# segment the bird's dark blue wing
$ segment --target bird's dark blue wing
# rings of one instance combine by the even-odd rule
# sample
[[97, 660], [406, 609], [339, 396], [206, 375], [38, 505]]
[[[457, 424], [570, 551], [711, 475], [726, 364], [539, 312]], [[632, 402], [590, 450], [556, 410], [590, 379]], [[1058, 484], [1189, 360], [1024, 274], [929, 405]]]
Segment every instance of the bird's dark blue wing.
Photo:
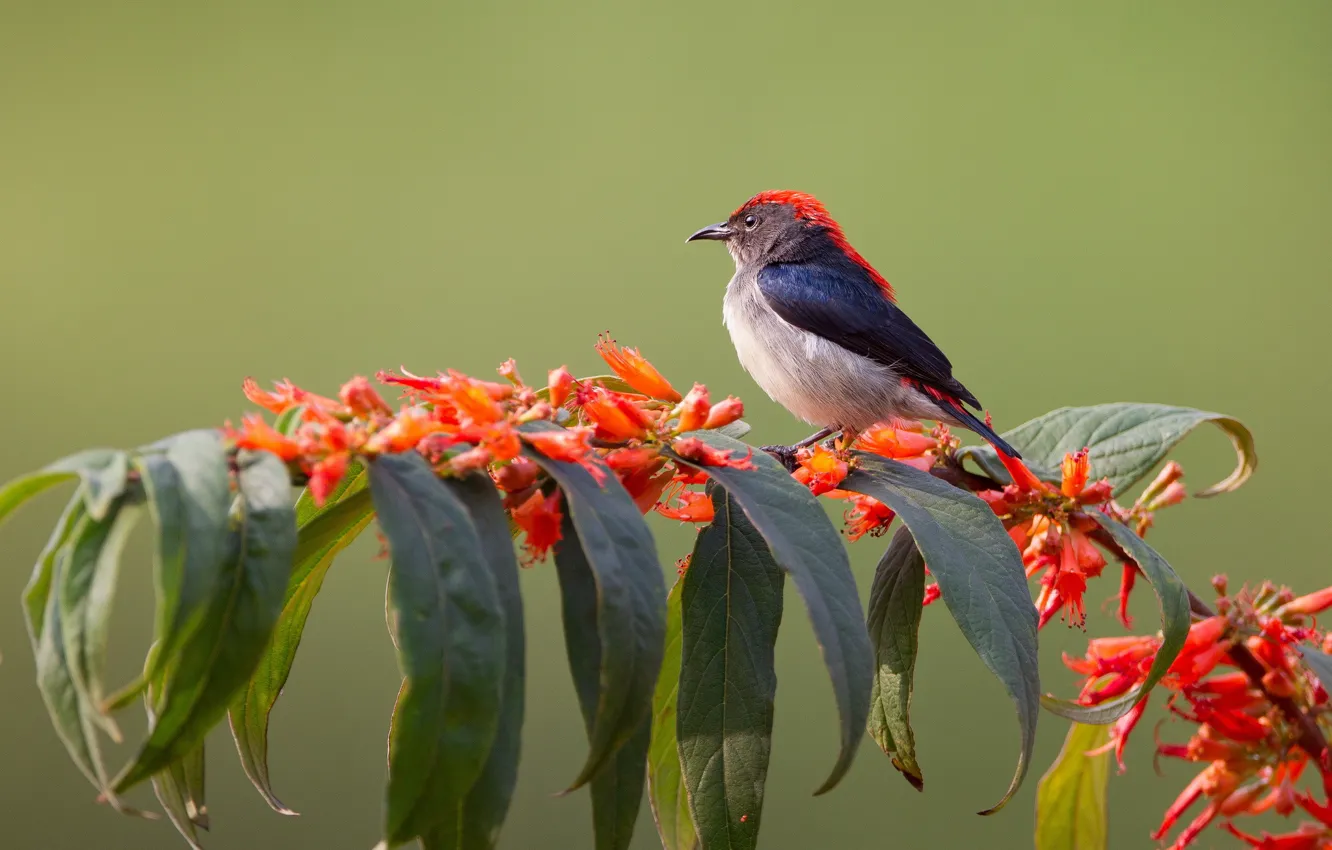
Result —
[[771, 308], [788, 323], [898, 371], [901, 375], [978, 408], [978, 400], [952, 376], [951, 363], [930, 338], [874, 284], [865, 271], [852, 262], [818, 262], [770, 264], [757, 275], [760, 291]]

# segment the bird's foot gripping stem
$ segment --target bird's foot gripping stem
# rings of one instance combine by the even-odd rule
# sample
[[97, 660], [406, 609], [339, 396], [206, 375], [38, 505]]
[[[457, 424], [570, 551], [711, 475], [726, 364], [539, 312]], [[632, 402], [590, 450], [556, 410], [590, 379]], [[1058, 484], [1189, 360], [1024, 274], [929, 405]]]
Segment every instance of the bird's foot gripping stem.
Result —
[[824, 428], [809, 437], [789, 446], [779, 445], [762, 446], [761, 449], [771, 455], [781, 463], [788, 471], [793, 473], [797, 469], [796, 455], [799, 450], [815, 443], [833, 434], [836, 429]]
[[761, 450], [773, 456], [788, 472], [793, 473], [797, 467], [796, 455], [798, 450], [797, 446], [773, 445], [761, 446]]

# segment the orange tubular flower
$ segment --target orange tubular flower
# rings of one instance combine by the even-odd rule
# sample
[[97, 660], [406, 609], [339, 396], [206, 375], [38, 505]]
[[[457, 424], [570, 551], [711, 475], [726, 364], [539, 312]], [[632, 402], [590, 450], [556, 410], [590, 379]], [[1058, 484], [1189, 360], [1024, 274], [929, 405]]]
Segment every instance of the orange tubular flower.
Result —
[[1087, 483], [1090, 468], [1089, 451], [1086, 447], [1076, 452], [1066, 454], [1061, 466], [1062, 475], [1061, 490], [1064, 496], [1075, 499], [1081, 494]]
[[622, 485], [634, 500], [637, 507], [644, 513], [653, 509], [666, 487], [672, 481], [672, 476], [664, 471], [667, 462], [654, 448], [623, 448], [609, 453], [605, 458], [605, 462], [617, 475]]
[[593, 429], [581, 427], [566, 429], [554, 429], [546, 431], [520, 432], [521, 439], [531, 445], [542, 454], [554, 460], [581, 463], [592, 450], [588, 441]]
[[500, 365], [497, 370], [500, 375], [517, 387], [524, 386], [523, 381], [517, 369], [516, 362], [513, 358], [510, 358]]
[[703, 425], [704, 429], [717, 429], [733, 423], [741, 418], [744, 412], [743, 404], [740, 399], [729, 395], [726, 399], [713, 405], [710, 410], [707, 418]]
[[1251, 846], [1260, 850], [1329, 850], [1332, 846], [1332, 830], [1316, 824], [1304, 823], [1295, 831], [1278, 835], [1273, 835], [1264, 831], [1261, 837], [1255, 837], [1241, 831], [1230, 823], [1225, 823], [1221, 827]]
[[687, 490], [682, 490], [675, 494], [674, 499], [679, 503], [679, 507], [669, 507], [665, 501], [658, 503], [655, 507], [656, 512], [665, 517], [685, 522], [698, 523], [707, 523], [713, 520], [715, 511], [712, 502], [705, 493]]
[[846, 491], [837, 491], [833, 496], [844, 493], [851, 506], [844, 514], [843, 518], [848, 539], [853, 542], [867, 535], [874, 537], [882, 536], [889, 528], [895, 517], [895, 513], [885, 504], [871, 497]]
[[857, 437], [853, 447], [888, 458], [900, 460], [920, 457], [938, 448], [938, 441], [931, 436], [891, 426], [868, 429]]
[[683, 458], [704, 467], [728, 467], [743, 470], [751, 470], [755, 468], [751, 460], [752, 448], [744, 457], [736, 458], [731, 451], [714, 449], [698, 438], [690, 437], [677, 439], [672, 444], [673, 450]]
[[562, 537], [561, 526], [563, 515], [561, 508], [559, 490], [547, 497], [538, 491], [511, 512], [514, 520], [526, 535], [525, 544], [527, 555], [525, 565], [529, 565], [545, 558], [549, 551]]
[[552, 407], [559, 408], [567, 401], [572, 391], [574, 380], [573, 376], [566, 367], [562, 366], [557, 369], [550, 371], [548, 375], [549, 400]]
[[793, 475], [796, 480], [808, 487], [815, 496], [821, 495], [837, 489], [848, 473], [847, 463], [823, 445], [816, 445], [812, 452], [804, 449], [797, 457], [798, 466]]
[[643, 439], [654, 424], [648, 412], [636, 406], [627, 395], [612, 392], [600, 387], [591, 387], [579, 392], [579, 401], [585, 415], [595, 427], [595, 435], [600, 439], [619, 442], [628, 440]]
[[597, 352], [617, 375], [636, 390], [652, 398], [675, 403], [682, 401], [682, 397], [662, 375], [634, 348], [621, 348], [611, 337], [603, 335], [595, 346]]
[[337, 401], [313, 394], [301, 389], [287, 380], [275, 383], [275, 392], [268, 392], [260, 389], [255, 379], [246, 377], [242, 384], [242, 389], [248, 400], [276, 414], [281, 414], [294, 407], [305, 405], [312, 416], [321, 414], [326, 415], [346, 412]]
[[1317, 614], [1332, 606], [1332, 587], [1328, 587], [1321, 590], [1297, 598], [1281, 606], [1276, 612], [1276, 617], [1284, 619], [1295, 616], [1305, 616]]
[[248, 414], [243, 417], [240, 431], [227, 430], [228, 438], [235, 440], [236, 448], [271, 452], [286, 462], [291, 462], [301, 454], [300, 447], [297, 441], [285, 436], [272, 427], [258, 414]]
[[365, 449], [371, 453], [399, 453], [414, 449], [425, 437], [445, 430], [446, 426], [431, 416], [428, 411], [417, 407], [407, 407], [402, 410], [392, 422], [369, 439]]
[[354, 416], [369, 418], [376, 416], [393, 416], [393, 411], [365, 377], [356, 376], [341, 387], [339, 395], [342, 402]]
[[678, 431], [683, 432], [697, 430], [705, 426], [711, 410], [711, 405], [707, 388], [704, 384], [695, 383], [690, 391], [671, 414], [679, 417]]

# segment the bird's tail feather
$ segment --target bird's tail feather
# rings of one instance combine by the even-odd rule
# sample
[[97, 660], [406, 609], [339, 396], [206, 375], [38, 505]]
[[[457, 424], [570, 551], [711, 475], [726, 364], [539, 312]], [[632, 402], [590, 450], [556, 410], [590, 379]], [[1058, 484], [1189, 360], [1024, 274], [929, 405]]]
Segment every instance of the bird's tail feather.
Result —
[[1020, 459], [1022, 455], [1004, 440], [986, 423], [971, 413], [959, 402], [953, 399], [941, 399], [937, 401], [944, 411], [989, 442], [1001, 455], [1006, 455], [1011, 458]]

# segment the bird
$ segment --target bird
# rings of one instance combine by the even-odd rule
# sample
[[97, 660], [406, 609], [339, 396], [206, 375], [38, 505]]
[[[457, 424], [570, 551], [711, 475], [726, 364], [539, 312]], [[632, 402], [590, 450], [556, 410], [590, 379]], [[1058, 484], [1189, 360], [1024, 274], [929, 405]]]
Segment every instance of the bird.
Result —
[[791, 446], [764, 446], [790, 469], [797, 450], [840, 432], [838, 445], [848, 445], [862, 430], [883, 422], [928, 419], [972, 430], [1009, 458], [1020, 458], [1019, 453], [967, 407], [982, 409], [977, 397], [953, 376], [951, 362], [923, 330], [897, 305], [893, 286], [850, 244], [842, 229], [816, 197], [800, 191], [773, 190], [756, 193], [724, 221], [696, 230], [685, 242], [722, 240], [735, 262], [735, 274], [728, 283], [723, 300], [723, 319], [743, 368], [772, 399], [820, 431]]

